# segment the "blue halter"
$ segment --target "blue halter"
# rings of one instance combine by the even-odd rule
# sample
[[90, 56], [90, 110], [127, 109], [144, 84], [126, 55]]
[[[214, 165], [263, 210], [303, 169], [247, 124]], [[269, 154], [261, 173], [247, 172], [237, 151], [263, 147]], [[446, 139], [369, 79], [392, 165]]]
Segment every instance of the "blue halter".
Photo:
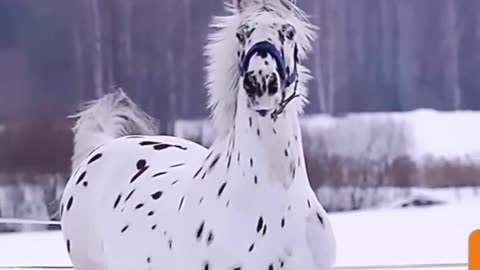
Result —
[[267, 41], [263, 41], [255, 44], [247, 53], [243, 61], [240, 66], [240, 70], [242, 77], [248, 69], [251, 59], [255, 54], [259, 52], [263, 52], [268, 54], [273, 57], [276, 63], [277, 67], [277, 71], [279, 75], [281, 80], [285, 83], [285, 87], [289, 87], [291, 85], [296, 81], [298, 76], [297, 69], [297, 64], [295, 61], [293, 70], [289, 75], [286, 69], [284, 56], [283, 49], [281, 53], [280, 53], [273, 44]]

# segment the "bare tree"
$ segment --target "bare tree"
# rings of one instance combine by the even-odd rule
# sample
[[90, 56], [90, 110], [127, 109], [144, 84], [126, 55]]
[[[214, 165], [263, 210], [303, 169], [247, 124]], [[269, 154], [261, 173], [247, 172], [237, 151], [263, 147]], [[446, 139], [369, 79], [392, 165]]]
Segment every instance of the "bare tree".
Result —
[[447, 87], [451, 89], [452, 97], [452, 109], [457, 110], [462, 108], [462, 96], [459, 81], [459, 36], [461, 32], [459, 20], [457, 16], [457, 6], [455, 0], [444, 0], [446, 6], [444, 10], [446, 14], [445, 19], [445, 44], [447, 53], [445, 59], [446, 63], [444, 63], [446, 70], [445, 74]]
[[103, 76], [104, 68], [103, 42], [102, 37], [102, 20], [100, 10], [100, 0], [88, 0], [90, 11], [89, 13], [91, 21], [92, 31], [92, 41], [91, 39], [93, 49], [92, 52], [92, 60], [93, 64], [92, 68], [93, 72], [95, 95], [97, 97], [102, 97], [105, 85], [104, 84], [104, 74]]

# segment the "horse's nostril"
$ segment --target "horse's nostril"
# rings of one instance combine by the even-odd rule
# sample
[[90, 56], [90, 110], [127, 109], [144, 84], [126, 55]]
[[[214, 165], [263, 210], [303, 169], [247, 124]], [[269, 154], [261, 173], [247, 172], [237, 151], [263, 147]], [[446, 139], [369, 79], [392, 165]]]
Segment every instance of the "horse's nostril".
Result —
[[253, 76], [253, 72], [247, 72], [245, 76], [243, 82], [243, 86], [245, 90], [249, 96], [252, 96], [257, 92], [258, 84], [255, 76]]
[[267, 87], [269, 95], [273, 95], [278, 92], [279, 84], [278, 85], [278, 80], [276, 74], [272, 74], [272, 75], [268, 80], [268, 85]]

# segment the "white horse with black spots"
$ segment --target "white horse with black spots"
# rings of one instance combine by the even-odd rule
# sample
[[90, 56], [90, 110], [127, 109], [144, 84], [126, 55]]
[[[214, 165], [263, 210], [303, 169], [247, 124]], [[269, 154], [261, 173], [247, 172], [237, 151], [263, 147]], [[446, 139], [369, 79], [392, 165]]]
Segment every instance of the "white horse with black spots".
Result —
[[305, 100], [308, 71], [301, 63], [310, 49], [315, 30], [292, 0], [236, 0], [233, 5], [225, 6], [231, 15], [216, 18], [213, 26], [216, 30], [210, 37], [206, 48], [209, 98], [217, 137], [210, 149], [180, 138], [156, 135], [155, 124], [121, 90], [89, 103], [77, 116], [72, 174], [64, 193], [61, 206], [62, 228], [71, 259], [76, 270], [166, 269], [193, 270], [255, 270], [259, 269], [328, 270], [333, 268], [335, 255], [335, 241], [327, 215], [310, 186], [305, 166], [299, 120]]

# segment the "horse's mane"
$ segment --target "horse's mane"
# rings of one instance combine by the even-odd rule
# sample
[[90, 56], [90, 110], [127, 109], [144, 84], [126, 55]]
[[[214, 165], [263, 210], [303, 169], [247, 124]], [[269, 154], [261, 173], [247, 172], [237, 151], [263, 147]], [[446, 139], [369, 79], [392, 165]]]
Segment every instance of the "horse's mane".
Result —
[[[311, 49], [311, 44], [315, 36], [315, 31], [316, 27], [309, 23], [306, 15], [293, 4], [285, 0], [264, 0], [259, 3], [253, 4], [241, 13], [230, 4], [226, 3], [225, 8], [229, 15], [214, 17], [210, 27], [216, 30], [208, 35], [208, 43], [205, 47], [205, 55], [207, 58], [207, 81], [206, 86], [208, 90], [209, 103], [208, 104], [216, 133], [217, 136], [224, 136], [233, 125], [236, 111], [236, 103], [238, 88], [238, 83], [240, 76], [237, 53], [238, 47], [237, 40], [235, 34], [242, 20], [243, 14], [247, 14], [251, 12], [257, 12], [263, 7], [267, 7], [273, 10], [285, 18], [296, 28], [299, 53], [299, 57], [302, 61]], [[308, 69], [302, 65], [298, 65], [299, 81], [297, 91], [303, 97], [289, 106], [295, 106], [298, 112], [302, 114], [304, 105], [307, 101], [306, 97], [307, 93], [306, 84], [311, 77]]]

